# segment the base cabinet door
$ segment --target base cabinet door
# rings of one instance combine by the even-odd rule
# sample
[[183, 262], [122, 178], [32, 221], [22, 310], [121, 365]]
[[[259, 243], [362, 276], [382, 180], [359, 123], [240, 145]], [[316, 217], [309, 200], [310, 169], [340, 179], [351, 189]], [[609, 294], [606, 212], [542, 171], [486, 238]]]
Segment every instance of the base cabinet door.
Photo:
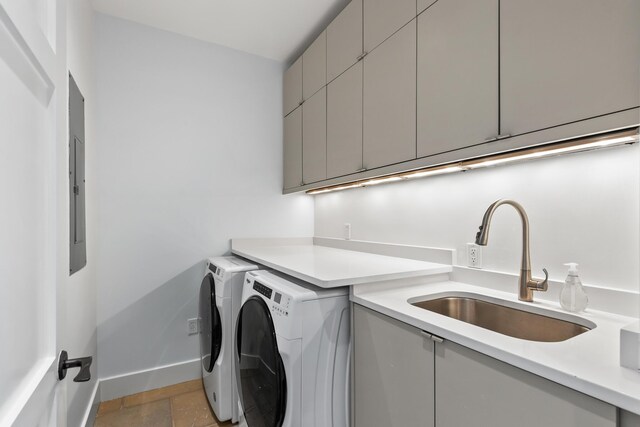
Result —
[[515, 135], [586, 119], [635, 107], [640, 104], [640, 80], [638, 76], [640, 65], [640, 2], [636, 0], [509, 0], [500, 2], [501, 133]]
[[512, 366], [449, 341], [436, 345], [435, 367], [436, 389], [435, 410], [437, 427], [483, 426], [502, 427], [616, 427], [617, 408], [598, 400]]
[[354, 335], [353, 373], [354, 385], [354, 419], [355, 427], [372, 427], [411, 426], [434, 427], [434, 342], [421, 334], [420, 330], [358, 305], [353, 305]]

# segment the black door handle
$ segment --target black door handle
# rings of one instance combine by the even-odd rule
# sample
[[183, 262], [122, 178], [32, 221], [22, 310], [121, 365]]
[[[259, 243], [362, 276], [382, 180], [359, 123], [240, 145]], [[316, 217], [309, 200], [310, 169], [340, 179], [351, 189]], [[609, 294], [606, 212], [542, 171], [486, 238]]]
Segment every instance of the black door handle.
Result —
[[92, 363], [92, 356], [74, 359], [69, 359], [67, 353], [64, 349], [60, 354], [58, 365], [58, 379], [61, 380], [66, 377], [67, 369], [79, 367], [80, 371], [73, 380], [75, 382], [88, 382], [91, 378], [90, 367]]

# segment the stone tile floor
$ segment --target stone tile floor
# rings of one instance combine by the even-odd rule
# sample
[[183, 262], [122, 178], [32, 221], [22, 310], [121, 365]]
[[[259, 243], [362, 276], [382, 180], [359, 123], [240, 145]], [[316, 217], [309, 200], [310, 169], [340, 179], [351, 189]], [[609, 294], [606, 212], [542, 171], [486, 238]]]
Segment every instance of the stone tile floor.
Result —
[[231, 421], [219, 422], [215, 417], [206, 398], [201, 379], [191, 381], [128, 396], [110, 401], [102, 402], [99, 407], [94, 427], [219, 427], [232, 427]]

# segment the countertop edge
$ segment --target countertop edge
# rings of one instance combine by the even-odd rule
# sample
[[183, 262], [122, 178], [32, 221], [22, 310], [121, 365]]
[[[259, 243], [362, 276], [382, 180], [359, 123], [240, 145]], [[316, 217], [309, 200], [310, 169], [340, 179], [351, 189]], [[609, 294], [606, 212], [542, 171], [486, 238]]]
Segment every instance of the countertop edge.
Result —
[[422, 270], [418, 270], [412, 271], [363, 277], [357, 277], [348, 279], [324, 280], [291, 269], [252, 254], [241, 249], [232, 249], [232, 253], [253, 261], [319, 287], [324, 288], [329, 288], [349, 286], [394, 280], [435, 275], [452, 272], [453, 267], [449, 265], [440, 265]]

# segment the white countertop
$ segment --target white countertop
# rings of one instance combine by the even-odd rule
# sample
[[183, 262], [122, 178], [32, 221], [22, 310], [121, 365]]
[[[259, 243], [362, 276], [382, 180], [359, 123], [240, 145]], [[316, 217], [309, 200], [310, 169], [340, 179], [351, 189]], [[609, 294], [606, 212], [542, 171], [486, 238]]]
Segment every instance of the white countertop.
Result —
[[548, 379], [632, 412], [640, 414], [640, 373], [620, 366], [619, 361], [619, 339], [620, 329], [637, 319], [587, 309], [577, 316], [598, 325], [595, 329], [565, 341], [554, 343], [533, 342], [510, 337], [413, 306], [407, 301], [412, 298], [425, 296], [425, 300], [436, 294], [454, 292], [472, 293], [491, 298], [496, 298], [508, 301], [511, 306], [515, 304], [530, 309], [546, 309], [556, 312], [557, 317], [565, 318], [569, 315], [556, 304], [547, 302], [521, 303], [515, 294], [446, 280], [446, 275], [429, 279], [409, 280], [403, 285], [364, 285], [352, 287], [351, 296], [352, 301], [421, 329]]
[[233, 253], [322, 288], [328, 288], [431, 275], [452, 272], [452, 267], [448, 265], [415, 260], [315, 245], [312, 240], [296, 239], [290, 241], [274, 239], [270, 240], [236, 240], [231, 241]]

